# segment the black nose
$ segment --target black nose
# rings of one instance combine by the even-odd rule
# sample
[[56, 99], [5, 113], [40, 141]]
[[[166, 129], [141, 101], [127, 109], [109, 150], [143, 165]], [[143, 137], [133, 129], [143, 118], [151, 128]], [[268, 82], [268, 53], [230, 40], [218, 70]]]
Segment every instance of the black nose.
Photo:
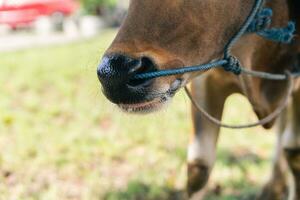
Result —
[[156, 70], [155, 66], [151, 59], [146, 57], [136, 58], [132, 58], [124, 55], [118, 54], [111, 54], [103, 57], [102, 61], [98, 67], [97, 71], [98, 77], [103, 87], [104, 93], [112, 102], [117, 103], [133, 103], [133, 101], [137, 101], [145, 97], [145, 92], [146, 88], [150, 85], [153, 80], [133, 80], [133, 78], [136, 74], [143, 73]]

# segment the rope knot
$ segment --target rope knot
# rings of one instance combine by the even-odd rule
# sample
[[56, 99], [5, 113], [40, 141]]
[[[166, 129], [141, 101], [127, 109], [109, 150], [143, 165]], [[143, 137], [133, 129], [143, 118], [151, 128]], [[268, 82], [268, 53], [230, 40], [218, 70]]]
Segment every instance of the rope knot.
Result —
[[228, 61], [227, 62], [223, 67], [225, 70], [226, 71], [234, 73], [236, 75], [240, 75], [242, 71], [242, 67], [240, 61], [234, 56], [231, 55], [224, 59]]

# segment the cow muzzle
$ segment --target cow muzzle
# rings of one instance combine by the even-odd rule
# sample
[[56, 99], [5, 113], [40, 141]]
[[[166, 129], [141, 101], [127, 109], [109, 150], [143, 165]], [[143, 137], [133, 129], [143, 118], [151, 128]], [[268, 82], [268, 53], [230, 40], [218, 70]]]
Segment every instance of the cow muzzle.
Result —
[[118, 105], [124, 111], [132, 113], [145, 113], [158, 110], [170, 100], [181, 86], [182, 81], [178, 79], [168, 84], [163, 84], [155, 79], [134, 80], [133, 78], [136, 74], [148, 72], [157, 70], [157, 66], [153, 60], [145, 56], [137, 58], [128, 57], [128, 56], [120, 54], [110, 54], [104, 56], [97, 70], [97, 74], [101, 84], [102, 84], [103, 93], [111, 102]]

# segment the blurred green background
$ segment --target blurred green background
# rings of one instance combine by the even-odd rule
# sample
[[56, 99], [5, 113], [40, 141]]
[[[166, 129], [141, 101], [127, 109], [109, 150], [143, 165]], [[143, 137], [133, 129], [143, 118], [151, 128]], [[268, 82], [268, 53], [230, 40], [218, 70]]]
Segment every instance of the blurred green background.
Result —
[[[185, 187], [186, 175], [186, 151], [188, 143], [188, 136], [192, 129], [190, 115], [190, 102], [183, 93], [179, 93], [168, 108], [156, 114], [141, 116], [125, 115], [107, 101], [102, 94], [96, 75], [96, 68], [101, 56], [115, 35], [116, 30], [106, 30], [98, 37], [70, 44], [52, 47], [47, 47], [0, 54], [0, 200], [103, 200], [154, 200], [181, 199]], [[267, 179], [270, 171], [273, 145], [276, 135], [259, 128], [240, 131], [223, 130], [219, 141], [217, 161], [209, 185], [209, 193], [207, 199], [225, 200], [242, 199], [252, 199]], [[247, 101], [242, 96], [233, 96], [227, 101], [224, 121], [238, 124], [256, 120]]]
[[89, 14], [101, 14], [99, 15], [103, 14], [101, 13], [105, 6], [106, 7], [115, 7], [119, 0], [80, 0], [79, 2], [82, 4], [84, 12], [88, 13]]

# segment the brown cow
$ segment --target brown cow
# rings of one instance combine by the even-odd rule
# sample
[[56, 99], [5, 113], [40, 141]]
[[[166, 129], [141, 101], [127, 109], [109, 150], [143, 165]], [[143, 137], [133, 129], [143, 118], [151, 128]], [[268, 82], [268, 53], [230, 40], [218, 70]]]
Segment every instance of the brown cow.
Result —
[[[260, 119], [265, 117], [277, 108], [286, 93], [286, 82], [262, 80], [243, 75], [239, 76], [226, 72], [222, 69], [212, 70], [208, 72], [193, 73], [147, 80], [132, 81], [131, 77], [135, 74], [151, 71], [157, 69], [169, 69], [205, 63], [221, 57], [226, 43], [239, 29], [249, 14], [256, 0], [131, 0], [128, 15], [115, 39], [103, 58], [98, 70], [98, 75], [103, 87], [103, 92], [110, 101], [118, 105], [122, 110], [133, 113], [145, 113], [157, 110], [168, 102], [181, 87], [191, 82], [193, 95], [205, 109], [215, 117], [221, 119], [224, 103], [227, 97], [234, 93], [240, 93], [247, 96], [252, 105], [255, 112]], [[300, 199], [300, 85], [297, 81], [290, 104], [277, 121], [279, 125], [277, 153], [271, 179], [260, 195], [260, 199], [269, 200], [282, 199], [287, 189], [288, 184], [286, 170], [291, 168], [294, 190], [290, 190], [290, 197], [294, 200]], [[300, 55], [299, 57], [300, 45], [298, 37], [289, 45], [270, 42], [254, 34], [249, 34], [242, 37], [233, 50], [233, 54], [239, 58], [245, 68], [274, 73], [282, 73], [286, 70], [299, 70]], [[202, 117], [198, 111], [193, 108], [194, 133], [192, 137], [188, 151], [188, 182], [187, 187], [189, 196], [199, 199], [206, 184], [215, 161], [216, 146], [220, 128]], [[300, 2], [296, 0], [269, 0], [266, 6], [272, 8], [274, 12], [272, 27], [285, 26], [288, 20], [300, 21]], [[265, 125], [265, 128], [270, 128], [275, 122]]]

